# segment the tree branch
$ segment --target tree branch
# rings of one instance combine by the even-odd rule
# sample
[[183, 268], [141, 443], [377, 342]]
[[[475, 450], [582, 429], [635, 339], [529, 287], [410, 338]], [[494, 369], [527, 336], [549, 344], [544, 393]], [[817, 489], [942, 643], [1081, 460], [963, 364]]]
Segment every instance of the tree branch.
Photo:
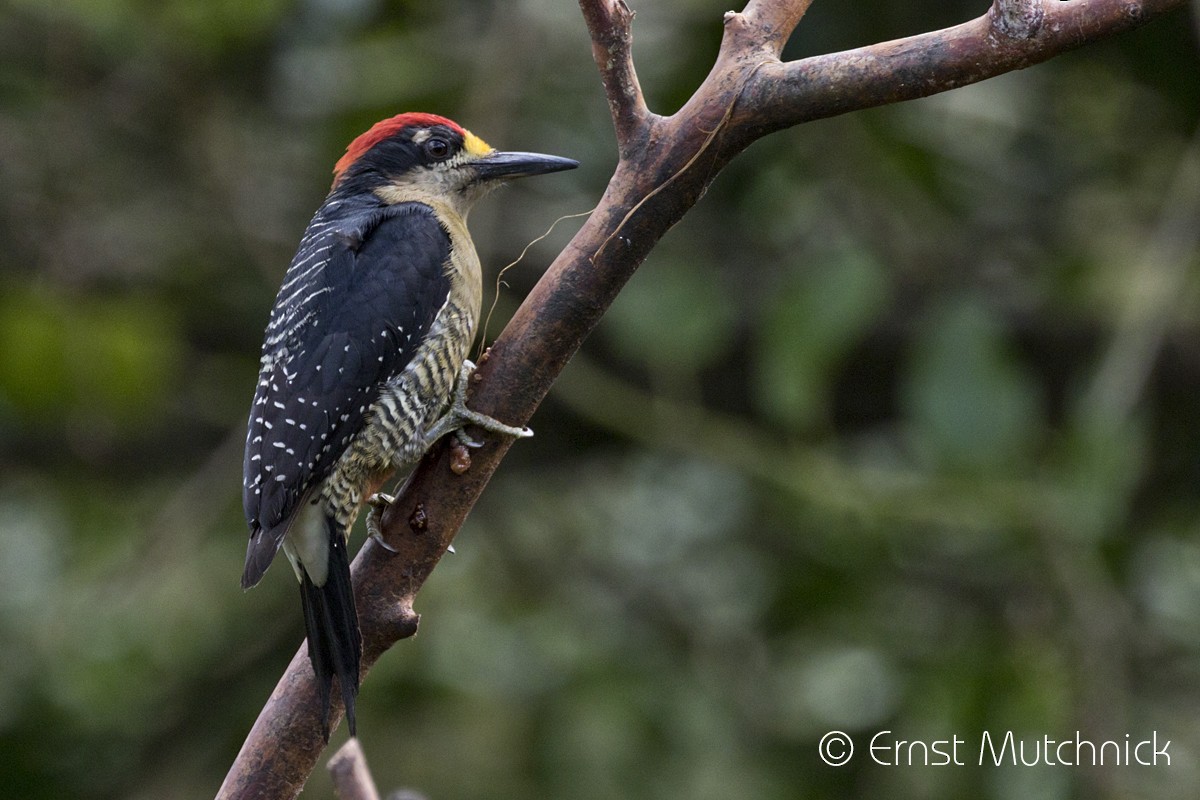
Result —
[[328, 763], [328, 768], [331, 775], [337, 800], [379, 800], [378, 792], [367, 765], [364, 753], [357, 739], [352, 737], [342, 746]]
[[618, 148], [622, 156], [634, 143], [652, 117], [646, 105], [636, 73], [632, 56], [632, 22], [634, 15], [624, 0], [580, 0], [580, 7], [592, 41], [593, 58], [599, 70], [616, 131]]
[[752, 130], [755, 136], [817, 119], [935, 94], [1039, 63], [1076, 48], [1137, 27], [1164, 13], [1185, 6], [1184, 0], [1072, 0], [1066, 2], [1035, 0], [998, 0], [987, 13], [977, 19], [950, 28], [852, 50], [785, 63], [775, 62], [762, 66], [739, 101], [738, 123]]
[[[545, 273], [479, 366], [473, 408], [514, 425], [526, 424], [565, 365], [661, 236], [693, 206], [720, 169], [735, 155], [763, 134], [813, 119], [939, 92], [1029, 65], [1112, 34], [1128, 30], [1183, 4], [1188, 0], [1076, 0], [1046, 4], [1039, 0], [1002, 0], [984, 17], [946, 30], [785, 64], [777, 56], [811, 0], [751, 0], [743, 13], [726, 15], [726, 32], [714, 68], [687, 104], [671, 118], [654, 117], [646, 108], [630, 56], [630, 11], [622, 0], [580, 0], [618, 135], [620, 161], [597, 209]], [[416, 631], [415, 595], [440, 559], [512, 442], [473, 430], [486, 446], [469, 453], [439, 443], [420, 463], [381, 522], [392, 553], [368, 540], [352, 566], [364, 646], [364, 675], [387, 648]], [[323, 748], [311, 671], [302, 646], [259, 716], [217, 798], [289, 798], [298, 794]], [[341, 711], [336, 701], [330, 725], [337, 725]]]
[[813, 0], [749, 0], [742, 13], [726, 12], [725, 19], [727, 32], [733, 26], [748, 40], [741, 48], [747, 50], [754, 46], [760, 47], [775, 59], [779, 57], [785, 44], [811, 4]]

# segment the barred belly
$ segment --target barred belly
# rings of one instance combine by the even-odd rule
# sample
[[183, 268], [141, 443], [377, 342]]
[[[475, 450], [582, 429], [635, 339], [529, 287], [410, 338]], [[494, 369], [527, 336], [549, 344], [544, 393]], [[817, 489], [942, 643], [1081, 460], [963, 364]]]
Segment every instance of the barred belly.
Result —
[[406, 368], [382, 388], [379, 398], [368, 409], [365, 426], [352, 441], [321, 489], [319, 499], [347, 536], [370, 487], [387, 472], [416, 462], [425, 452], [424, 434], [449, 410], [456, 384], [473, 338], [475, 315], [449, 301], [435, 320], [428, 336]]

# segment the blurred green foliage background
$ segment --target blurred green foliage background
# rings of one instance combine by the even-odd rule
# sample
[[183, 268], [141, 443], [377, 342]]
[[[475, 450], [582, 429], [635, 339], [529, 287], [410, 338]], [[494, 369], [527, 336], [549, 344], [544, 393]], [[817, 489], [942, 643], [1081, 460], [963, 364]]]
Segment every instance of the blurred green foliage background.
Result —
[[[533, 420], [537, 438], [517, 445], [420, 599], [422, 634], [389, 652], [362, 688], [359, 728], [380, 788], [416, 787], [432, 798], [1193, 798], [1200, 783], [1200, 302], [1200, 61], [1195, 20], [1179, 13], [1131, 35], [941, 97], [807, 125], [764, 140], [738, 159], [654, 252]], [[10, 0], [0, 12], [0, 797], [22, 798], [210, 798], [303, 632], [295, 590], [285, 567], [248, 595], [238, 588], [246, 532], [240, 509], [240, 454], [263, 326], [281, 275], [347, 141], [377, 119], [407, 109], [449, 114], [497, 146], [560, 153], [583, 161], [580, 171], [514, 186], [471, 219], [485, 265], [503, 266], [557, 217], [593, 207], [614, 164], [613, 137], [584, 26], [573, 2], [520, 2]], [[1117, 768], [879, 767], [865, 756], [871, 734], [926, 740], [1010, 730], [1028, 738], [1171, 739], [1171, 766]], [[652, 109], [669, 113], [691, 93], [712, 63], [726, 5], [642, 0], [636, 7], [635, 56]], [[868, 44], [970, 19], [986, 4], [919, 0], [864, 11], [861, 4], [816, 2], [787, 50], [791, 58]], [[509, 274], [491, 337], [579, 222], [566, 221]], [[831, 728], [850, 732], [860, 752], [838, 770], [818, 760], [817, 741]], [[319, 770], [304, 797], [331, 796]]]

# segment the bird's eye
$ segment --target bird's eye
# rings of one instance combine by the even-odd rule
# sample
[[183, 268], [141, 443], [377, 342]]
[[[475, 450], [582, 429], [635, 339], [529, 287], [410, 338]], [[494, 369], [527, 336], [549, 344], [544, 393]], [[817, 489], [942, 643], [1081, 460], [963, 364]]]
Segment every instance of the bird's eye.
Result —
[[446, 158], [450, 155], [451, 149], [449, 144], [446, 140], [434, 137], [427, 140], [424, 144], [425, 153], [431, 158], [435, 160], [441, 160]]

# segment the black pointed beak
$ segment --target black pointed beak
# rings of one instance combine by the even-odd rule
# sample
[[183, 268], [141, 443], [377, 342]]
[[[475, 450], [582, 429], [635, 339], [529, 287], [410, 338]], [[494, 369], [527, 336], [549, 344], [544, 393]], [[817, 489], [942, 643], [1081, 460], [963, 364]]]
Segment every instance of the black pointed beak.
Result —
[[480, 179], [485, 180], [507, 179], [551, 173], [575, 168], [580, 164], [575, 160], [556, 156], [523, 152], [505, 152], [493, 151], [475, 162], [474, 166]]

